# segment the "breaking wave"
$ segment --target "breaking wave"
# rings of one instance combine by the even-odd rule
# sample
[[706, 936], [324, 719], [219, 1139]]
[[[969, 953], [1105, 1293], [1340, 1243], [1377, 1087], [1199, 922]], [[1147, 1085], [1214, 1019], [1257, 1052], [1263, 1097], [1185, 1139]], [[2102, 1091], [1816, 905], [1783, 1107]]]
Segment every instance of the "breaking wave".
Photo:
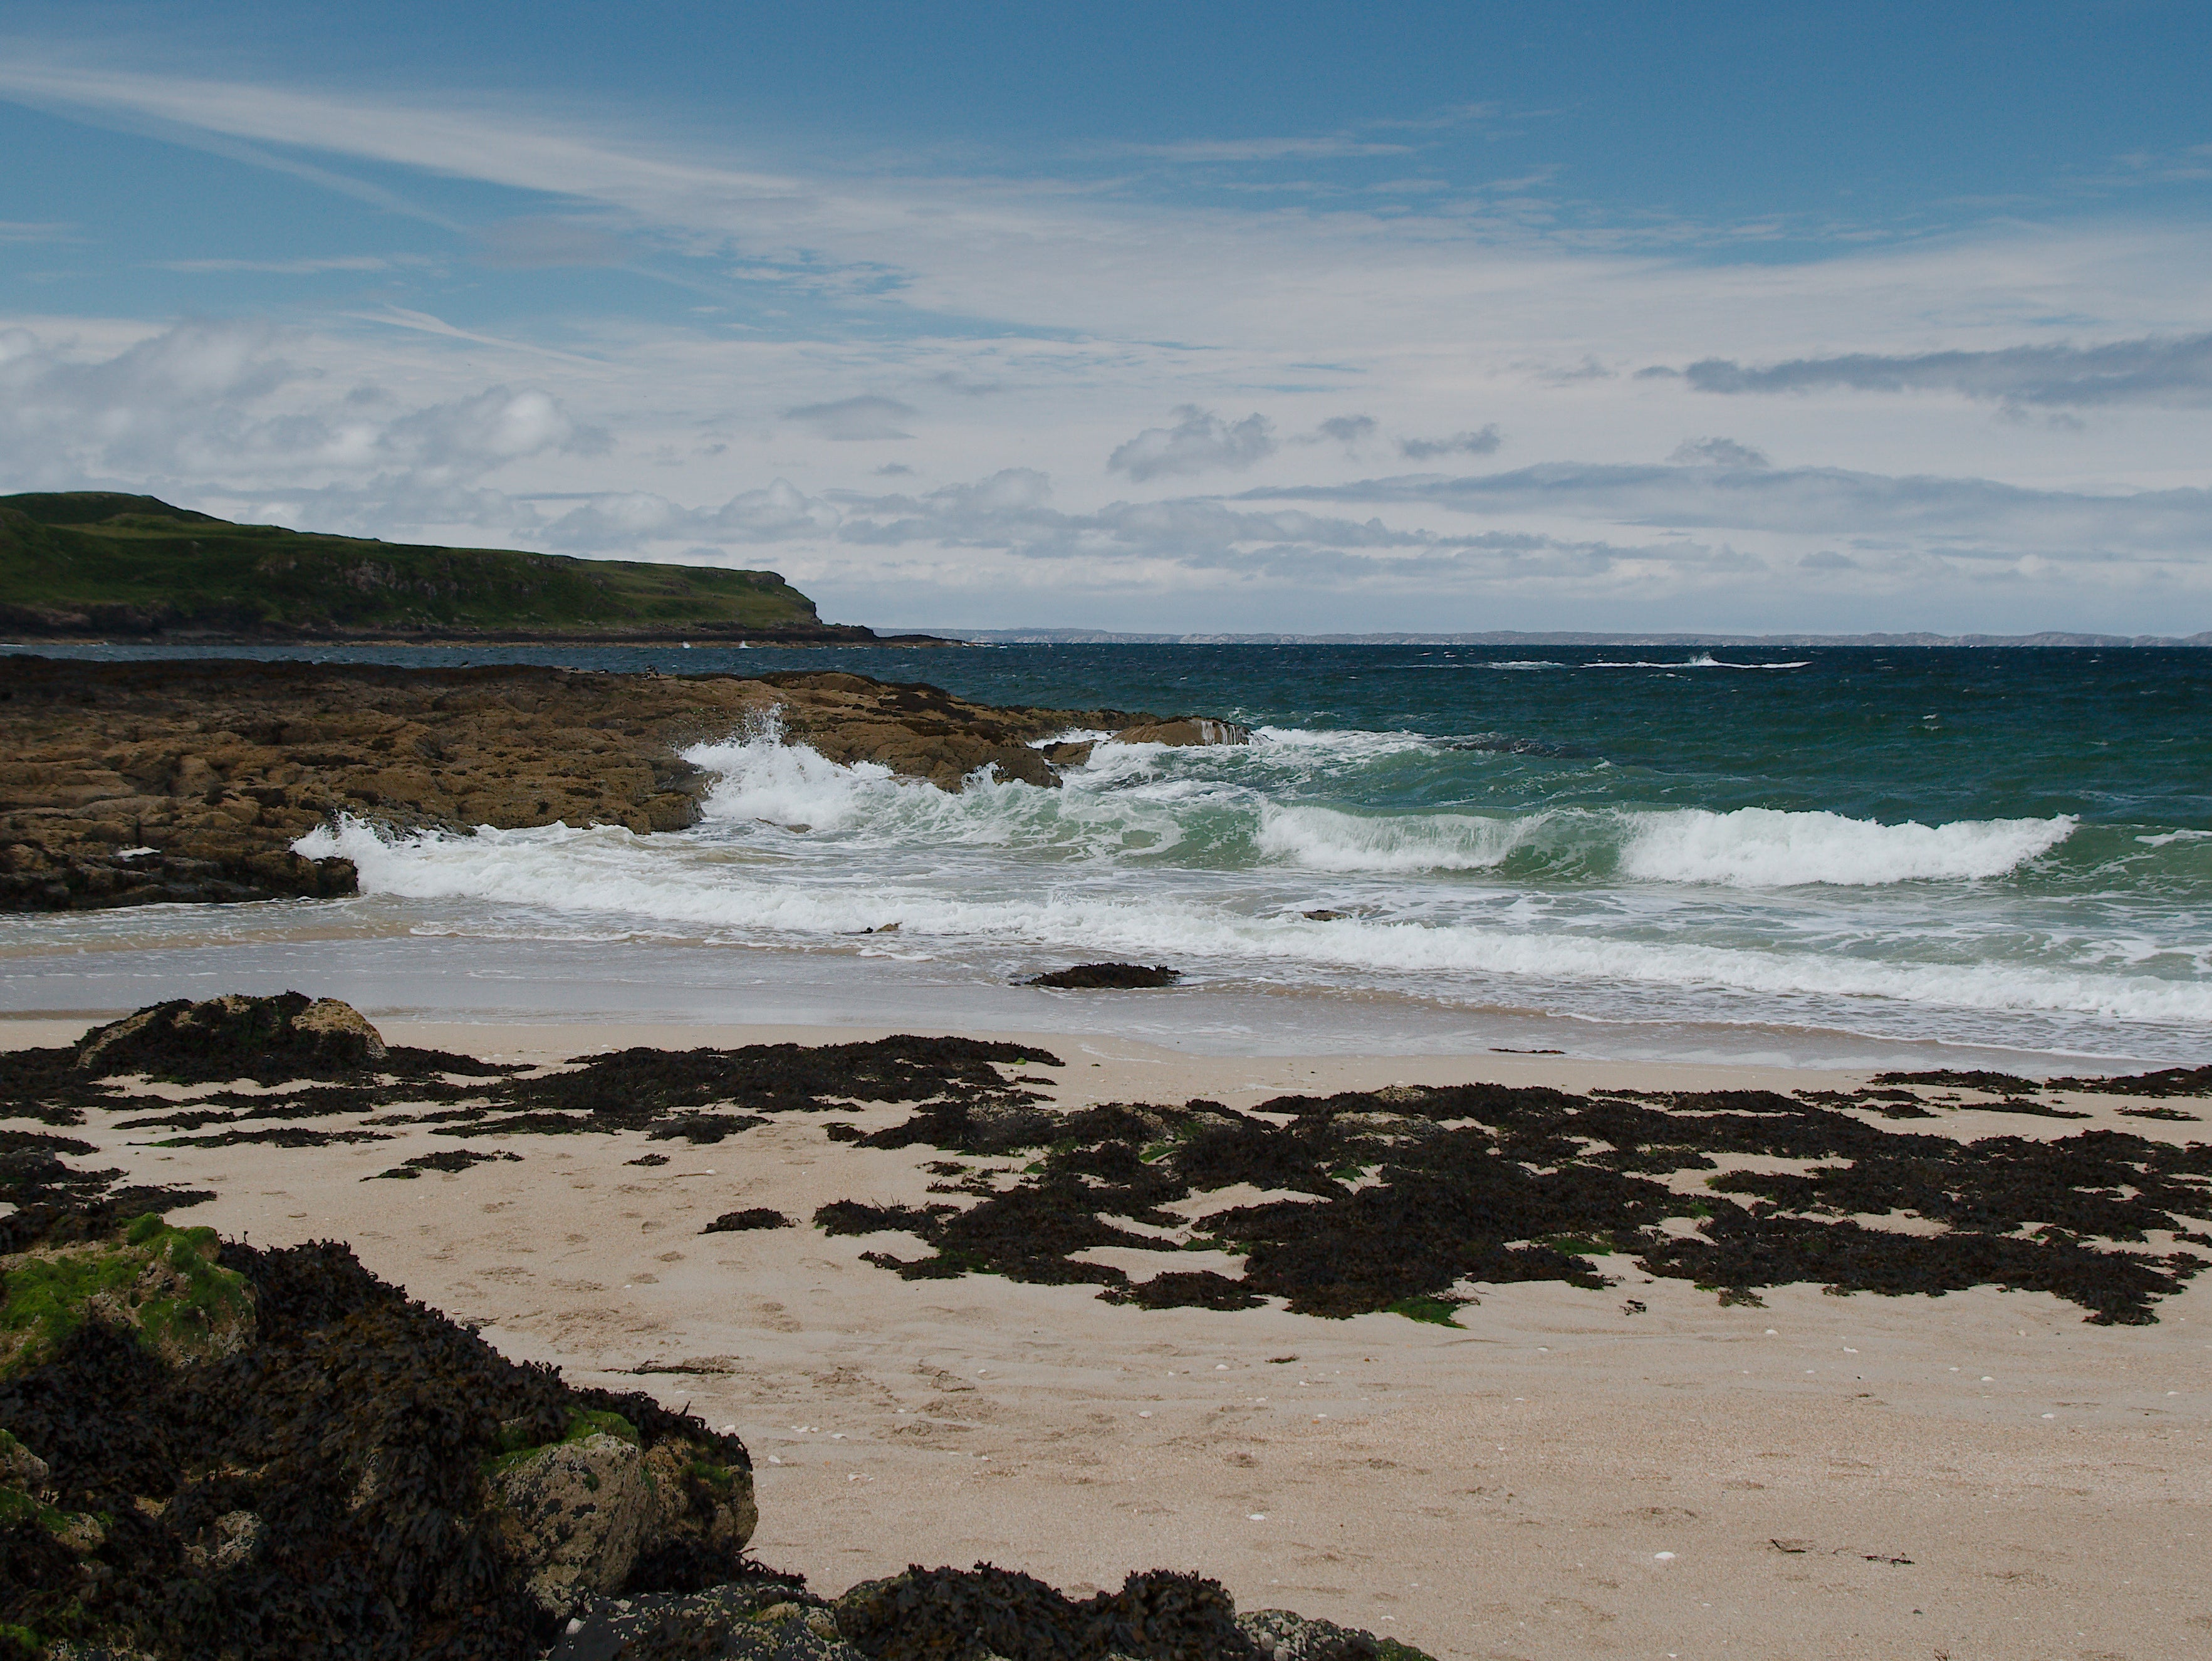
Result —
[[1825, 812], [1745, 808], [1725, 813], [1692, 808], [1657, 811], [1558, 810], [1506, 818], [1449, 814], [1368, 817], [1318, 806], [1270, 806], [1264, 810], [1255, 841], [1262, 855], [1316, 870], [1386, 873], [1495, 869], [1525, 850], [1555, 869], [1565, 865], [1590, 874], [1613, 873], [1645, 881], [1769, 889], [1814, 885], [1871, 886], [1909, 881], [1978, 879], [2001, 876], [2061, 844], [2076, 827], [2073, 818], [1891, 825]]

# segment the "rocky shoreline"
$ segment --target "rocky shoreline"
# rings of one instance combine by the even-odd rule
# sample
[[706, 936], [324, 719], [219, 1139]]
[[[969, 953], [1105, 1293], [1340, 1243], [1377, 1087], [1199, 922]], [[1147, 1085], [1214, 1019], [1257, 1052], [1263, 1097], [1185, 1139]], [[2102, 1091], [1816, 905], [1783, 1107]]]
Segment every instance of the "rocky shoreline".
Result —
[[353, 893], [357, 876], [348, 860], [308, 860], [289, 851], [296, 838], [342, 814], [392, 830], [617, 824], [641, 835], [694, 824], [711, 778], [679, 756], [684, 747], [770, 727], [839, 763], [877, 762], [900, 776], [953, 791], [981, 770], [1045, 788], [1088, 755], [1087, 744], [1036, 745], [1077, 729], [1168, 744], [1244, 743], [1249, 733], [1231, 722], [1114, 710], [994, 707], [959, 698], [924, 683], [894, 684], [838, 672], [779, 672], [756, 678], [605, 673], [525, 666], [439, 668], [227, 660], [84, 662], [0, 656], [0, 910], [86, 910], [154, 903], [228, 903]]

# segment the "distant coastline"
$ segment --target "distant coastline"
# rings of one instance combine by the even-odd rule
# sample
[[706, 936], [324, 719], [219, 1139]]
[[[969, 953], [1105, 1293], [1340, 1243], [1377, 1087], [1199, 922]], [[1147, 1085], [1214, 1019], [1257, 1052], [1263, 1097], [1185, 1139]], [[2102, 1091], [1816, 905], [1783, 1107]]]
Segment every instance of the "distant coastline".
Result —
[[2212, 630], [2185, 636], [2128, 636], [2054, 631], [2022, 635], [1945, 635], [1926, 632], [1844, 634], [1780, 633], [1540, 631], [1315, 633], [1127, 633], [1091, 630], [1042, 628], [992, 630], [934, 627], [921, 632], [939, 639], [976, 644], [1384, 645], [1805, 648], [1808, 647], [2167, 648], [2212, 648]]

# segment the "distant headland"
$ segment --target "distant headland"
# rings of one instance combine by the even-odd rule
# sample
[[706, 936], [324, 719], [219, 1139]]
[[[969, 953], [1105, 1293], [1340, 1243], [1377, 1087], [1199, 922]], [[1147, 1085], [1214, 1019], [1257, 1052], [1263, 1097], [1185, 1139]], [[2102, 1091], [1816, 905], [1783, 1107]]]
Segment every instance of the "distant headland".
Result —
[[880, 636], [867, 628], [822, 623], [814, 602], [769, 571], [577, 558], [526, 551], [416, 545], [230, 522], [142, 496], [100, 491], [0, 496], [0, 637], [46, 641], [88, 640], [212, 644], [296, 641], [409, 643], [524, 642], [640, 643], [686, 640], [780, 645], [946, 645], [927, 636]]

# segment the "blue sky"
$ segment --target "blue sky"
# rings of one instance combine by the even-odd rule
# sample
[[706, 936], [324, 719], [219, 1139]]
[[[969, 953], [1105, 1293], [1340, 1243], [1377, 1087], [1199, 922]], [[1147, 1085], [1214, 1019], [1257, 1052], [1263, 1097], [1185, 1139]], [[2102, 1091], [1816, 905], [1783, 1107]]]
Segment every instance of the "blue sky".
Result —
[[0, 6], [0, 489], [119, 485], [234, 515], [402, 538], [777, 567], [842, 618], [890, 624], [1251, 630], [1685, 627], [2196, 630], [2212, 627], [2212, 9], [2200, 5], [922, 5]]

